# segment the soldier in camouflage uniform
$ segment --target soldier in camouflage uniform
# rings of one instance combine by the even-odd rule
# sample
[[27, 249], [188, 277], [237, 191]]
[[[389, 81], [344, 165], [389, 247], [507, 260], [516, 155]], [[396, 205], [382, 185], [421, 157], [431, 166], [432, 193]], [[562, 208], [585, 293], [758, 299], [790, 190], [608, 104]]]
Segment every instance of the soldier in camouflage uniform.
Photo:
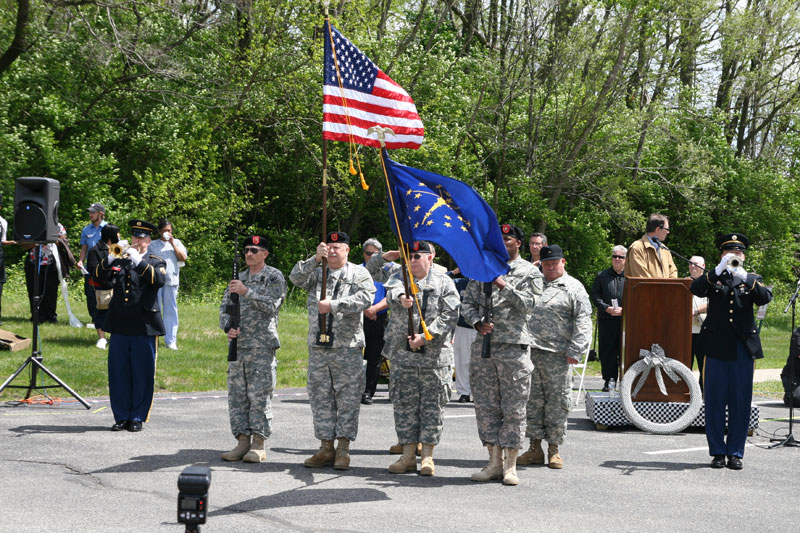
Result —
[[[450, 368], [453, 363], [452, 335], [458, 316], [460, 298], [452, 279], [432, 268], [435, 251], [430, 242], [416, 241], [410, 245], [410, 271], [419, 290], [417, 296], [418, 308], [413, 299], [406, 296], [401, 273], [393, 275], [387, 283], [387, 301], [394, 316], [385, 335], [384, 353], [392, 362], [392, 378], [390, 382], [390, 397], [394, 410], [395, 426], [399, 441], [403, 446], [403, 454], [388, 470], [393, 473], [415, 472], [417, 468], [416, 455], [417, 442], [422, 444], [422, 456], [421, 475], [434, 476], [433, 448], [439, 443], [443, 427], [444, 409], [449, 399], [452, 376]], [[412, 308], [415, 335], [408, 336], [408, 308]], [[420, 309], [432, 339], [427, 341], [418, 318]]]
[[588, 348], [591, 340], [591, 307], [588, 295], [583, 285], [565, 272], [565, 261], [562, 249], [557, 245], [542, 247], [541, 254], [542, 267], [545, 280], [543, 293], [539, 298], [530, 319], [530, 327], [532, 335], [531, 353], [534, 369], [529, 400], [527, 406], [527, 435], [531, 440], [530, 449], [518, 458], [519, 465], [544, 464], [544, 454], [541, 444], [543, 438], [548, 442], [548, 467], [556, 469], [563, 468], [563, 463], [558, 446], [564, 442], [567, 418], [570, 410], [571, 380], [570, 364], [577, 364]]
[[366, 263], [365, 266], [375, 282], [382, 283], [386, 283], [392, 275], [402, 272], [400, 264], [393, 262], [401, 257], [399, 250], [393, 250], [391, 251], [374, 253]]
[[[264, 264], [269, 253], [267, 238], [256, 235], [244, 241], [245, 261], [248, 268], [230, 283], [224, 294], [220, 309], [220, 327], [226, 331], [229, 340], [237, 338], [238, 359], [229, 363], [228, 374], [228, 400], [231, 429], [238, 442], [234, 449], [221, 455], [223, 459], [229, 461], [261, 462], [267, 459], [263, 441], [270, 436], [272, 416], [271, 401], [275, 384], [272, 368], [276, 351], [280, 344], [277, 331], [278, 311], [285, 297], [286, 285], [284, 277], [280, 270]], [[231, 302], [231, 293], [239, 294], [240, 318], [239, 328], [231, 328], [229, 311]]]
[[[521, 446], [525, 429], [525, 406], [529, 395], [531, 375], [533, 368], [529, 354], [530, 335], [528, 329], [528, 317], [542, 289], [542, 275], [535, 266], [518, 256], [524, 237], [522, 231], [514, 225], [502, 225], [501, 230], [509, 256], [510, 271], [493, 282], [491, 301], [491, 319], [487, 323], [484, 319], [487, 303], [483, 282], [470, 281], [465, 292], [461, 312], [467, 322], [473, 325], [479, 332], [471, 348], [470, 377], [480, 440], [488, 447], [490, 459], [487, 467], [471, 476], [475, 482], [502, 479], [504, 484], [515, 485], [519, 483], [516, 473], [516, 455]], [[483, 337], [491, 333], [490, 358], [482, 358]]]
[[[365, 387], [365, 377], [362, 365], [362, 350], [365, 344], [362, 312], [371, 305], [375, 291], [372, 279], [366, 268], [347, 261], [349, 250], [349, 237], [344, 232], [332, 232], [327, 235], [326, 242], [319, 244], [315, 255], [296, 264], [290, 274], [290, 280], [298, 287], [308, 291], [307, 305], [309, 321], [308, 347], [309, 357], [307, 387], [316, 437], [322, 441], [318, 452], [304, 462], [305, 467], [333, 466], [338, 470], [348, 469], [350, 461], [349, 444], [357, 435], [361, 396]], [[328, 270], [325, 294], [321, 298], [322, 258], [327, 256]], [[320, 322], [325, 320], [325, 335], [320, 335]], [[332, 447], [334, 439], [338, 440], [336, 450]]]
[[[394, 261], [400, 258], [400, 250], [392, 250], [386, 252], [374, 254], [366, 264], [365, 266], [372, 276], [374, 281], [378, 283], [385, 283], [393, 276], [398, 275], [402, 277], [402, 266]], [[389, 447], [389, 454], [403, 454], [403, 443], [399, 442]], [[416, 455], [421, 455], [422, 444], [418, 442]], [[390, 311], [386, 327], [387, 331], [392, 320]], [[389, 379], [391, 384], [391, 375]], [[389, 359], [391, 354], [386, 358]]]

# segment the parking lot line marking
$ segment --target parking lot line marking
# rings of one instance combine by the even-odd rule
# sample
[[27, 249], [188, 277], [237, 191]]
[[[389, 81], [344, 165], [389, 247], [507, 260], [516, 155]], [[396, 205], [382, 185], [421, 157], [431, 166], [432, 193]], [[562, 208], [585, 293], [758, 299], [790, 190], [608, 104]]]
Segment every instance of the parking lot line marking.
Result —
[[103, 406], [99, 408], [91, 412], [96, 413], [97, 413], [103, 410], [107, 409], [107, 406]]
[[[790, 417], [782, 417], [780, 418], [767, 418], [759, 419], [759, 422], [778, 421], [789, 421]], [[793, 421], [800, 421], [800, 417], [795, 416], [794, 418], [793, 416]]]
[[[702, 447], [697, 447], [678, 449], [647, 451], [642, 453], [649, 455], [655, 455], [666, 454], [679, 453], [701, 451], [708, 451], [707, 445]], [[744, 446], [747, 447], [751, 447], [754, 445], [749, 443]]]
[[475, 416], [475, 414], [464, 414], [462, 415], [445, 415], [444, 418], [465, 418], [469, 417], [470, 418], [474, 418]]

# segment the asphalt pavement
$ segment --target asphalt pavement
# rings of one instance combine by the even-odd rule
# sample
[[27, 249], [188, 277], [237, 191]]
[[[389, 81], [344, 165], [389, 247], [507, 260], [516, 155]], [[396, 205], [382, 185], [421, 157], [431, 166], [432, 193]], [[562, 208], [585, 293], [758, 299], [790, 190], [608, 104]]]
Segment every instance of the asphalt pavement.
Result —
[[[307, 469], [301, 464], [316, 448], [306, 390], [277, 390], [274, 405], [274, 433], [267, 443], [268, 459], [262, 464], [226, 463], [218, 455], [236, 444], [229, 430], [225, 392], [158, 395], [149, 421], [141, 433], [108, 431], [113, 422], [107, 398], [89, 398], [91, 410], [69, 400], [59, 405], [0, 405], [0, 532], [33, 532], [184, 531], [177, 521], [177, 478], [183, 469], [194, 464], [212, 467], [208, 518], [201, 531], [560, 531], [787, 531], [796, 528], [800, 478], [800, 448], [783, 447], [768, 449], [771, 437], [788, 433], [788, 410], [780, 401], [758, 398], [761, 424], [749, 441], [742, 471], [710, 469], [704, 432], [695, 429], [669, 436], [650, 435], [631, 427], [598, 431], [588, 419], [581, 403], [570, 415], [567, 440], [562, 449], [565, 466], [561, 471], [540, 467], [519, 467], [520, 486], [472, 483], [469, 475], [486, 465], [487, 453], [478, 440], [473, 404], [449, 403], [442, 442], [435, 450], [436, 476], [427, 478], [414, 474], [394, 475], [386, 469], [396, 458], [387, 452], [396, 439], [386, 385], [381, 385], [374, 405], [362, 406], [358, 439], [352, 444], [351, 470]], [[598, 378], [588, 378], [589, 389], [600, 385]]]

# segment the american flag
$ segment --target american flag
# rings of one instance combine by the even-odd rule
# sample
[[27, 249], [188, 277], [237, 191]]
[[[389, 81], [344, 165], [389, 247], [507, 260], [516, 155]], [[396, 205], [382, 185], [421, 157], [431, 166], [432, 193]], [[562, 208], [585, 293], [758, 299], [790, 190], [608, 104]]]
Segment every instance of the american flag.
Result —
[[[395, 135], [386, 134], [386, 149], [407, 148], [417, 149], [423, 141], [424, 128], [413, 101], [404, 89], [378, 68], [369, 58], [350, 42], [330, 23], [326, 21], [325, 42], [323, 120], [323, 139], [358, 143], [366, 146], [381, 147], [376, 134], [368, 134], [367, 129], [375, 125], [391, 128]], [[335, 61], [329, 32], [333, 33], [332, 38], [335, 49]]]

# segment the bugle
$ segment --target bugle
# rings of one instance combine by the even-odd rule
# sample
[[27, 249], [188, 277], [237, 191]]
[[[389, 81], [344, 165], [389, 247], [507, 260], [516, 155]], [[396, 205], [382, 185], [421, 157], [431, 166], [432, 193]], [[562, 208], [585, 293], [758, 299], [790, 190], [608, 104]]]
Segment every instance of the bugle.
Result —
[[130, 247], [127, 241], [123, 240], [109, 246], [109, 255], [117, 259], [126, 258], [127, 256], [127, 252]]

